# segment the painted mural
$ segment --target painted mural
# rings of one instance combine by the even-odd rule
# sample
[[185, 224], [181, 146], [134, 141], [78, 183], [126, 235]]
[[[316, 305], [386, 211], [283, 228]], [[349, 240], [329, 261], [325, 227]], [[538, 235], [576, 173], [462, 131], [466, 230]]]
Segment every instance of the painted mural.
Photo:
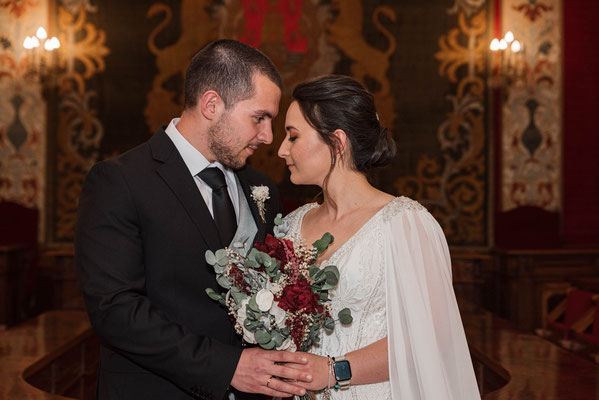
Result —
[[523, 76], [510, 84], [503, 107], [502, 136], [502, 183], [501, 210], [506, 211], [522, 206], [535, 206], [558, 213], [562, 208], [561, 194], [562, 190], [562, 104], [562, 0], [502, 0], [502, 30], [510, 30], [524, 43]]

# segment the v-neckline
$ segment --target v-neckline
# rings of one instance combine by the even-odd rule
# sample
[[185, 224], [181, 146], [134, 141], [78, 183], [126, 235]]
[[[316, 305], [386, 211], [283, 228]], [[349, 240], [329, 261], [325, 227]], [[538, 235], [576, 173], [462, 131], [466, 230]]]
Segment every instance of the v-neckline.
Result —
[[[337, 249], [325, 260], [323, 260], [318, 264], [320, 265], [331, 260], [343, 249], [351, 242], [381, 213], [388, 207], [398, 199], [398, 197], [394, 197], [369, 218], [359, 229], [355, 232]], [[303, 239], [302, 231], [304, 216], [310, 211], [319, 206], [318, 203], [309, 203], [311, 207], [300, 216], [298, 222], [298, 234], [300, 241], [307, 243]], [[312, 242], [308, 245], [312, 246]]]

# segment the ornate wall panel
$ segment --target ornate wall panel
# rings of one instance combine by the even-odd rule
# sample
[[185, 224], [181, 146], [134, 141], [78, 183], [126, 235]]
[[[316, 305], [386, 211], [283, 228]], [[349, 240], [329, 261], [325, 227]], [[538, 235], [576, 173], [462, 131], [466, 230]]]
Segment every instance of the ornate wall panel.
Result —
[[537, 206], [553, 212], [562, 211], [562, 117], [562, 0], [503, 0], [501, 21], [503, 33], [512, 30], [516, 37], [524, 43], [524, 77], [515, 81], [509, 86], [503, 107], [502, 136], [502, 198], [501, 211], [508, 211], [520, 206]]
[[56, 83], [57, 87], [54, 100], [59, 105], [51, 110], [56, 116], [56, 140], [51, 147], [54, 151], [53, 178], [53, 207], [51, 239], [58, 242], [72, 240], [74, 232], [78, 197], [84, 179], [89, 169], [99, 158], [99, 152], [104, 130], [103, 124], [98, 117], [98, 91], [103, 89], [93, 78], [105, 70], [105, 58], [109, 51], [105, 45], [106, 34], [91, 21], [89, 16], [101, 12], [98, 8], [91, 5], [89, 0], [60, 0], [55, 11], [58, 37], [62, 44], [59, 63], [61, 70]]
[[315, 75], [337, 73], [353, 75], [374, 93], [381, 119], [399, 143], [399, 155], [391, 166], [374, 174], [373, 181], [385, 191], [415, 197], [429, 208], [442, 225], [451, 244], [485, 245], [487, 241], [487, 142], [485, 134], [484, 84], [486, 39], [488, 30], [487, 2], [483, 0], [429, 0], [424, 14], [421, 1], [305, 0], [169, 0], [149, 2], [125, 2], [113, 0], [92, 3], [88, 0], [61, 0], [53, 10], [60, 40], [65, 43], [60, 59], [63, 70], [56, 92], [56, 134], [52, 135], [51, 199], [55, 213], [50, 220], [49, 235], [53, 241], [68, 242], [73, 238], [78, 194], [85, 175], [94, 162], [120, 153], [146, 140], [160, 127], [181, 113], [183, 76], [191, 56], [209, 42], [219, 38], [235, 38], [253, 45], [265, 52], [281, 71], [285, 87], [280, 107], [280, 117], [275, 120], [275, 141], [271, 147], [259, 149], [250, 162], [273, 177], [289, 202], [301, 203], [313, 199], [316, 188], [296, 187], [289, 182], [285, 165], [276, 155], [283, 133], [284, 114], [290, 102], [290, 92], [296, 84]]
[[26, 54], [22, 44], [26, 36], [34, 35], [39, 25], [46, 25], [48, 18], [48, 10], [44, 2], [29, 0], [0, 0], [0, 199], [11, 201], [40, 210], [40, 224], [39, 231], [42, 238], [44, 229], [46, 158], [46, 115], [41, 86], [35, 77], [28, 73]]

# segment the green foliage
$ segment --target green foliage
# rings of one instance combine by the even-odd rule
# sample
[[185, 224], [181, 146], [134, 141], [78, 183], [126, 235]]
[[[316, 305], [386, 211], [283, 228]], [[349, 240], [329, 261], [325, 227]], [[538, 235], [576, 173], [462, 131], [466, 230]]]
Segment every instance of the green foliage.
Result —
[[328, 232], [326, 232], [322, 237], [322, 238], [313, 243], [313, 245], [317, 250], [317, 256], [323, 253], [334, 240], [334, 237]]
[[346, 325], [350, 324], [353, 320], [353, 318], [351, 315], [351, 311], [349, 308], [345, 308], [340, 311], [339, 310], [338, 316], [339, 320], [342, 325]]

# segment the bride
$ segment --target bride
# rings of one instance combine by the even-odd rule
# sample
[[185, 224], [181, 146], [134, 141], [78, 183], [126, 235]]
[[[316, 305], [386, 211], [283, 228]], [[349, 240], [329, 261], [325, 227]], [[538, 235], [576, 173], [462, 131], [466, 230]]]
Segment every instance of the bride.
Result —
[[395, 154], [395, 144], [385, 128], [380, 125], [372, 95], [351, 77], [330, 75], [303, 83], [296, 87], [286, 117], [286, 136], [278, 152], [289, 168], [291, 181], [298, 185], [317, 185], [322, 188], [323, 202], [303, 205], [286, 217], [290, 237], [312, 243], [329, 231], [335, 240], [321, 257], [323, 265], [336, 265], [340, 272], [339, 285], [330, 292], [333, 315], [347, 306], [352, 310], [353, 322], [348, 326], [338, 326], [331, 335], [322, 334], [320, 344], [312, 349], [307, 365], [291, 365], [309, 372], [313, 380], [305, 388], [315, 391], [317, 399], [396, 399], [467, 400], [480, 398], [452, 284], [450, 257], [443, 231], [429, 212], [417, 202], [405, 197], [394, 197], [370, 185], [366, 175], [371, 169], [389, 164]]

